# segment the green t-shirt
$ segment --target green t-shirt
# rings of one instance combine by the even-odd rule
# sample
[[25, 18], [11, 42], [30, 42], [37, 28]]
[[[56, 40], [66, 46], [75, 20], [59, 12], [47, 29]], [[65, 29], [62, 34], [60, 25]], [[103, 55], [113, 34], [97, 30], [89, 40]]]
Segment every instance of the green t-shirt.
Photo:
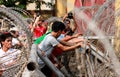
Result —
[[51, 33], [52, 31], [50, 29], [50, 31], [44, 34], [35, 40], [34, 44], [40, 44], [41, 42], [47, 34]]

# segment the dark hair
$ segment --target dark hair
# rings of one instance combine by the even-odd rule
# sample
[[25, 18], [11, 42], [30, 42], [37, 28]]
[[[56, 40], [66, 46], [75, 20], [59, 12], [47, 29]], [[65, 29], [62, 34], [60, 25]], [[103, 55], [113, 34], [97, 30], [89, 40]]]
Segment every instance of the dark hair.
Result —
[[15, 34], [17, 32], [15, 30], [11, 30], [10, 33]]
[[57, 32], [60, 30], [61, 31], [62, 31], [66, 28], [65, 27], [64, 23], [63, 23], [59, 21], [55, 21], [52, 25], [52, 31]]
[[70, 19], [66, 18], [64, 21], [64, 22], [66, 25], [68, 21], [70, 24]]
[[7, 38], [12, 37], [14, 37], [10, 34], [12, 33], [7, 32], [6, 33], [2, 33], [0, 36], [0, 42], [2, 42], [6, 40]]
[[73, 19], [73, 13], [71, 12], [68, 13], [68, 18]]

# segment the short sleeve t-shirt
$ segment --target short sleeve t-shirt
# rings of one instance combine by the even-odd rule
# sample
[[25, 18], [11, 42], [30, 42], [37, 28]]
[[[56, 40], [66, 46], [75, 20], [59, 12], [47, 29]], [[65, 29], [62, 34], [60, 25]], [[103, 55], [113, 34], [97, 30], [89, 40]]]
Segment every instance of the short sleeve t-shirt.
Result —
[[40, 49], [41, 50], [47, 53], [46, 54], [48, 57], [51, 53], [54, 47], [58, 44], [59, 44], [58, 40], [50, 34], [48, 34], [44, 39], [38, 46]]
[[35, 27], [34, 30], [34, 38], [38, 38], [44, 34], [47, 30], [48, 29], [43, 26], [38, 26], [40, 27]]
[[13, 49], [11, 48], [6, 52], [3, 51], [1, 47], [0, 52], [0, 63], [1, 67], [0, 67], [1, 69], [3, 65], [4, 66], [12, 62], [17, 59], [18, 55], [22, 52], [21, 51], [17, 49]]
[[[45, 52], [46, 54], [46, 56], [50, 56], [54, 47], [58, 45], [59, 43], [55, 37], [54, 37], [50, 34], [48, 34], [44, 39], [38, 46], [38, 50], [39, 49]], [[39, 64], [44, 64], [44, 63], [40, 58], [38, 61]]]

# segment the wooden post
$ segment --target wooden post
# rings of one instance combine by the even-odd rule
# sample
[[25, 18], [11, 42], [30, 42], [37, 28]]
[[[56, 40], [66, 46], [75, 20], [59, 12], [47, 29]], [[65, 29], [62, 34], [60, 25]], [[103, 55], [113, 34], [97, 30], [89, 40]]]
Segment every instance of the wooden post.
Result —
[[56, 0], [57, 2], [56, 1], [56, 6], [57, 14], [55, 14], [59, 17], [61, 17], [65, 15], [66, 14], [66, 10], [67, 6], [66, 7], [67, 3], [67, 0]]
[[[119, 5], [120, 1], [120, 0], [115, 0], [115, 18], [116, 31], [114, 44], [116, 52], [116, 54], [120, 53], [119, 50], [120, 52], [120, 18], [119, 14], [117, 14], [118, 13], [120, 13], [120, 3]], [[117, 15], [116, 17], [116, 13]]]

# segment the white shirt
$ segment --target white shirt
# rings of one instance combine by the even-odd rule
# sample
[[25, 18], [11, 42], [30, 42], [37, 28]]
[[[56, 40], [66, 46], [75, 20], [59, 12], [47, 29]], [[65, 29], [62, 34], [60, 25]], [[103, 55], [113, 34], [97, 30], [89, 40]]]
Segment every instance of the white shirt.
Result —
[[6, 52], [3, 51], [1, 47], [0, 52], [0, 67], [3, 67], [8, 64], [11, 63], [15, 60], [16, 60], [21, 51], [17, 49], [13, 49], [11, 48]]

